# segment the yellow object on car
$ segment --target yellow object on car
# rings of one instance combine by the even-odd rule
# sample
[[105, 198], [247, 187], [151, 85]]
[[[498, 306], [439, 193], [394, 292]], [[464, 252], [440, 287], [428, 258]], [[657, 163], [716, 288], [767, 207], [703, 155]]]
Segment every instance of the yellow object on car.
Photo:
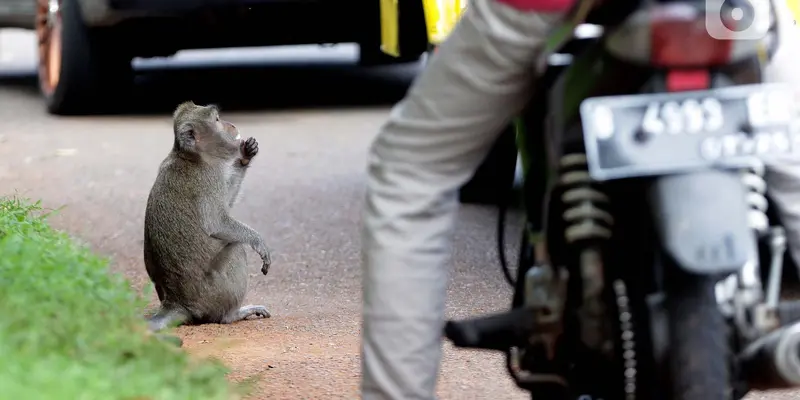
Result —
[[461, 15], [467, 4], [467, 0], [423, 0], [426, 24], [429, 42], [433, 45], [437, 45], [443, 41], [451, 32]]
[[800, 0], [785, 0], [787, 5], [787, 6], [791, 12], [792, 16], [796, 25], [797, 22], [799, 18], [800, 20]]
[[[442, 42], [453, 29], [467, 4], [468, 0], [421, 0], [421, 5], [423, 9], [425, 28], [429, 45], [435, 46]], [[400, 19], [398, 5], [399, 0], [380, 0], [381, 34], [381, 50], [385, 53], [396, 57], [400, 57], [400, 43], [403, 39], [400, 35]]]
[[400, 54], [399, 43], [399, 21], [398, 0], [380, 0], [381, 35], [381, 50], [385, 53], [398, 58]]

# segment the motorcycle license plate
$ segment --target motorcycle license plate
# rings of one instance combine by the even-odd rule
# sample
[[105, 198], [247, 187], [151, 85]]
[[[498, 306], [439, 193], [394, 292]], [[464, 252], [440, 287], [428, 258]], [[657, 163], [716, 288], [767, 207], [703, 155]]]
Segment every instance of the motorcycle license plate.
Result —
[[579, 107], [590, 174], [596, 181], [678, 173], [699, 169], [720, 167], [729, 168], [744, 167], [756, 160], [789, 155], [800, 155], [800, 126], [794, 92], [785, 86], [776, 84], [753, 84], [701, 91], [598, 97], [585, 99]]

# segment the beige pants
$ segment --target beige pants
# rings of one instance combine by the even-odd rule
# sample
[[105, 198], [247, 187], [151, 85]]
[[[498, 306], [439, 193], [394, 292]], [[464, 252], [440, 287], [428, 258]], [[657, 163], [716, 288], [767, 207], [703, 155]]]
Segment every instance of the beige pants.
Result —
[[[363, 285], [364, 307], [362, 338], [363, 399], [422, 400], [433, 399], [440, 360], [445, 298], [454, 221], [458, 206], [457, 191], [473, 174], [504, 126], [522, 109], [530, 94], [534, 61], [547, 30], [560, 21], [562, 16], [519, 12], [493, 0], [471, 0], [468, 9], [455, 29], [411, 87], [406, 97], [395, 106], [371, 148], [368, 161], [368, 185], [363, 235]], [[782, 168], [780, 175], [773, 175], [786, 199], [793, 197], [798, 201], [787, 200], [785, 210], [792, 212], [791, 226], [800, 227], [800, 180], [800, 165]], [[790, 229], [797, 244], [800, 231]]]

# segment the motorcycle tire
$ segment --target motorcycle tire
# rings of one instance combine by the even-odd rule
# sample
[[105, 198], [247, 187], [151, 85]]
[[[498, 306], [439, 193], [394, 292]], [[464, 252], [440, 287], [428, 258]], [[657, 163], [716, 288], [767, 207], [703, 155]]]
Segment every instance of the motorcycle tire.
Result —
[[668, 373], [670, 378], [671, 400], [732, 400], [732, 392], [730, 384], [730, 358], [729, 327], [719, 308], [715, 294], [716, 278], [705, 276], [691, 276], [685, 275], [672, 287], [667, 290], [666, 309], [669, 325], [669, 338], [670, 343]]

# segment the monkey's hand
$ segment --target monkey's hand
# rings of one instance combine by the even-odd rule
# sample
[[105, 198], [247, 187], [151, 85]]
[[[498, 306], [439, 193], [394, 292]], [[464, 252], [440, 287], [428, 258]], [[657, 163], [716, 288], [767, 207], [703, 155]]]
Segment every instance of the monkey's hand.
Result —
[[258, 143], [255, 138], [251, 137], [241, 143], [240, 147], [241, 155], [240, 161], [241, 165], [248, 165], [252, 158], [256, 156], [258, 152]]
[[261, 272], [265, 275], [267, 275], [269, 271], [269, 268], [271, 264], [271, 258], [269, 250], [268, 250], [261, 256], [262, 260], [262, 265]]

